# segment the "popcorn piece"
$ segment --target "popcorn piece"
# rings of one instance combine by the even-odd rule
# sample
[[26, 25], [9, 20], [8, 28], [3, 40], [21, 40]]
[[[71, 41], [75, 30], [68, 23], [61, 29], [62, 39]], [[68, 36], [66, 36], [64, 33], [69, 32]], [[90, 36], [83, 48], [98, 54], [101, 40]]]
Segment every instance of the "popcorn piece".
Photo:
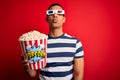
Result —
[[35, 30], [22, 34], [22, 36], [20, 36], [19, 41], [25, 41], [34, 40], [47, 38], [48, 36]]

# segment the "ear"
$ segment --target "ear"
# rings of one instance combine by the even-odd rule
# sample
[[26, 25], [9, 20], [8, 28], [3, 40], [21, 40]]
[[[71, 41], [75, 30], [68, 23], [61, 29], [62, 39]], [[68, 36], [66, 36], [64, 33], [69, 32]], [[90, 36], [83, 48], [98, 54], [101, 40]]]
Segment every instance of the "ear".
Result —
[[64, 24], [66, 20], [66, 19], [64, 16], [63, 21]]

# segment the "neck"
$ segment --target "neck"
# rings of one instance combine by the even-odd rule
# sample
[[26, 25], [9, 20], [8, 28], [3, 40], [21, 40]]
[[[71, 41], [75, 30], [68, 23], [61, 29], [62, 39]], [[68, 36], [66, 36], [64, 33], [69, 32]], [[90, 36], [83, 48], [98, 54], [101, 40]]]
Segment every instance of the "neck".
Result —
[[62, 35], [63, 33], [62, 28], [58, 28], [54, 29], [50, 29], [49, 35], [52, 37], [57, 37]]

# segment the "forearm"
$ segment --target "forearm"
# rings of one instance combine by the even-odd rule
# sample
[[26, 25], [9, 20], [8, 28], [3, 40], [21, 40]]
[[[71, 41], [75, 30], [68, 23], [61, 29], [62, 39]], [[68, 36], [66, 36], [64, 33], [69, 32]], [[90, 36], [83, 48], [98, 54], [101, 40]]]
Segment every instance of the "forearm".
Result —
[[83, 76], [81, 75], [75, 75], [75, 76], [74, 80], [83, 80]]
[[78, 59], [74, 59], [75, 63], [74, 61], [74, 76], [75, 80], [83, 80], [84, 72], [84, 58], [80, 58]]

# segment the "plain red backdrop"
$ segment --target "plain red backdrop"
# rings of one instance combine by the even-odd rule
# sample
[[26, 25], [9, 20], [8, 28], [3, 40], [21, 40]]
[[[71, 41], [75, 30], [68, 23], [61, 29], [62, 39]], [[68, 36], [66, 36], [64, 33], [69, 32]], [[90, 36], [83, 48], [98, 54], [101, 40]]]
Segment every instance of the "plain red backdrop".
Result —
[[67, 20], [65, 24], [63, 25], [64, 31], [65, 32], [69, 33], [71, 35], [75, 36], [82, 41], [84, 49], [85, 55], [85, 71], [84, 80], [120, 80], [120, 63], [119, 61], [120, 51], [119, 47], [120, 43], [120, 27], [120, 4], [119, 0], [63, 0], [11, 0], [0, 0], [0, 32], [1, 36], [0, 41], [0, 80], [26, 80], [30, 79], [25, 72], [21, 64], [21, 56], [20, 58], [21, 52], [20, 46], [18, 40], [18, 39], [21, 34], [32, 30], [37, 30], [46, 34], [48, 34], [49, 30], [48, 24], [47, 24], [45, 19], [46, 17], [45, 11], [51, 3], [57, 2], [63, 5], [64, 8], [66, 12], [66, 16]]

